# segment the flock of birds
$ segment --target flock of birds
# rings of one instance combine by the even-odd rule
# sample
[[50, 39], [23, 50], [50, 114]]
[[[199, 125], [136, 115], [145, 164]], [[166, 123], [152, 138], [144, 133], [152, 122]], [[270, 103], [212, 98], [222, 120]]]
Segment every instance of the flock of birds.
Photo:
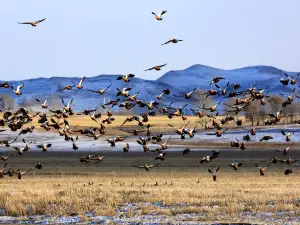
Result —
[[[167, 154], [166, 150], [171, 137], [163, 141], [163, 134], [158, 134], [152, 135], [150, 121], [150, 116], [155, 116], [158, 114], [165, 115], [167, 120], [178, 117], [185, 121], [189, 118], [184, 114], [184, 110], [188, 105], [188, 103], [181, 107], [172, 107], [173, 102], [167, 105], [162, 103], [163, 96], [172, 94], [169, 89], [164, 89], [158, 94], [148, 92], [158, 100], [147, 102], [138, 98], [139, 92], [131, 94], [132, 87], [124, 87], [122, 90], [117, 88], [116, 99], [101, 105], [102, 108], [107, 110], [104, 114], [100, 112], [96, 113], [97, 109], [87, 109], [76, 114], [87, 116], [98, 125], [91, 127], [78, 129], [79, 125], [71, 126], [67, 119], [75, 114], [73, 100], [66, 102], [62, 99], [63, 108], [59, 109], [49, 109], [47, 103], [47, 99], [43, 100], [37, 99], [42, 109], [49, 110], [49, 113], [43, 113], [39, 112], [32, 115], [23, 107], [13, 111], [6, 107], [3, 113], [3, 117], [0, 121], [0, 126], [7, 126], [12, 132], [19, 132], [18, 136], [11, 140], [8, 139], [0, 140], [1, 147], [13, 147], [20, 156], [29, 151], [33, 142], [22, 139], [24, 146], [20, 147], [13, 146], [13, 143], [22, 135], [34, 132], [35, 127], [27, 124], [32, 122], [34, 117], [39, 116], [38, 121], [40, 127], [46, 131], [55, 130], [67, 141], [72, 143], [72, 148], [75, 150], [79, 149], [77, 142], [79, 138], [78, 133], [97, 140], [106, 134], [106, 125], [112, 124], [114, 121], [112, 108], [116, 106], [129, 110], [135, 107], [146, 107], [148, 112], [127, 117], [121, 126], [120, 131], [128, 123], [137, 123], [138, 128], [127, 132], [135, 136], [145, 132], [145, 137], [139, 137], [137, 142], [142, 148], [144, 152], [153, 152], [157, 153], [154, 161], [163, 161]], [[219, 83], [226, 78], [217, 76], [212, 78], [211, 82], [208, 86], [214, 85], [215, 89], [210, 89], [204, 93], [199, 93], [206, 98], [219, 95], [223, 98], [217, 104], [210, 106], [201, 105], [200, 110], [191, 109], [195, 115], [201, 118], [208, 117], [208, 122], [204, 125], [206, 129], [215, 129], [215, 132], [206, 134], [221, 137], [228, 129], [224, 129], [224, 125], [232, 121], [236, 122], [237, 127], [242, 127], [242, 120], [235, 120], [232, 114], [237, 115], [254, 102], [259, 101], [262, 106], [266, 104], [266, 100], [268, 97], [268, 87], [262, 89], [256, 88], [256, 85], [245, 90], [241, 90], [241, 85], [237, 83], [229, 85], [229, 81], [223, 88]], [[184, 126], [178, 128], [171, 124], [168, 125], [176, 129], [176, 133], [181, 139], [185, 139], [186, 137], [193, 138], [198, 125], [189, 128], [190, 121], [187, 121]], [[9, 156], [2, 155], [1, 160], [5, 162], [5, 166], [0, 171], [0, 179], [5, 175], [12, 176], [17, 173], [20, 180], [24, 174], [32, 170], [23, 171], [19, 169], [15, 170], [11, 169], [6, 169]], [[244, 136], [242, 141], [237, 139], [229, 145], [233, 148], [246, 149], [246, 142], [251, 140], [252, 136], [256, 135], [256, 128], [251, 128], [248, 134]], [[228, 107], [227, 114], [220, 119], [217, 109], [224, 98], [230, 98], [234, 99], [234, 105], [224, 104]], [[290, 164], [296, 161], [289, 158], [284, 160], [274, 157], [267, 166], [261, 167], [256, 164], [255, 165], [259, 170], [261, 177], [266, 169], [270, 164], [281, 163]], [[0, 88], [11, 89], [16, 96], [21, 97], [24, 84], [18, 85], [16, 89], [8, 82], [0, 83]], [[81, 163], [89, 163], [94, 160], [101, 162], [107, 157], [100, 155], [89, 155], [78, 158]], [[85, 76], [77, 83], [67, 84], [59, 91], [70, 91], [74, 88], [83, 89], [83, 85], [85, 80]], [[265, 125], [270, 125], [277, 124], [280, 120], [280, 115], [282, 110], [273, 114], [269, 114], [269, 118], [265, 119]], [[208, 163], [219, 157], [220, 151], [213, 151], [212, 155], [204, 156], [199, 163]], [[295, 85], [297, 76], [293, 77], [286, 74], [287, 79], [283, 78], [279, 81], [284, 85]], [[136, 76], [133, 74], [126, 74], [118, 77], [116, 82], [123, 81], [126, 85]], [[114, 148], [117, 142], [122, 142], [128, 137], [116, 136], [117, 137], [105, 139]], [[282, 104], [282, 109], [293, 103], [293, 95], [297, 96], [294, 88], [292, 92]], [[196, 90], [196, 86], [182, 96], [174, 96], [179, 98], [183, 98], [188, 102]], [[137, 165], [133, 165], [133, 167], [141, 168], [147, 171], [154, 167], [159, 165], [160, 163], [153, 164]], [[47, 152], [53, 145], [52, 144], [39, 144], [35, 146], [42, 151]], [[90, 92], [104, 95], [111, 85], [103, 89], [97, 90], [88, 89]], [[158, 15], [152, 12], [156, 20], [161, 21], [163, 15], [168, 12], [164, 9]], [[34, 27], [38, 24], [46, 20], [46, 18], [37, 21], [20, 23], [21, 24], [28, 24]], [[162, 64], [150, 68], [144, 71], [153, 70], [159, 71], [168, 64]], [[219, 167], [214, 170], [208, 169], [208, 172], [212, 174], [214, 182], [216, 180]], [[244, 164], [240, 162], [235, 162], [230, 165], [235, 171]], [[161, 45], [176, 43], [184, 40], [172, 38]], [[282, 135], [286, 136], [286, 141], [290, 143], [292, 133], [287, 133], [282, 130]], [[291, 143], [288, 147], [282, 150], [284, 156], [287, 155], [292, 144]], [[259, 141], [267, 141], [273, 138], [272, 136], [263, 136]], [[124, 153], [129, 152], [130, 148], [128, 142], [123, 148]], [[154, 143], [159, 146], [154, 149], [150, 149], [147, 143]], [[283, 173], [287, 175], [292, 173], [292, 169], [286, 168]], [[43, 165], [39, 161], [35, 166], [36, 169], [42, 169]], [[189, 154], [191, 150], [187, 148], [183, 150], [183, 155]], [[106, 116], [102, 121], [99, 120]]]

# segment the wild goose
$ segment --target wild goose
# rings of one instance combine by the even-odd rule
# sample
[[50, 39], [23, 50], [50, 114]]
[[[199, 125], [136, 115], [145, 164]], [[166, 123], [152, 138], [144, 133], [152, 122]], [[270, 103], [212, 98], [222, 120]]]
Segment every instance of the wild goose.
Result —
[[92, 157], [97, 157], [100, 155], [88, 155], [86, 156], [85, 156], [78, 158], [80, 161], [80, 162], [84, 162], [88, 163], [94, 158]]
[[5, 147], [10, 147], [12, 143], [14, 143], [18, 138], [17, 136], [15, 139], [11, 140], [6, 139], [1, 141], [0, 142], [0, 148], [3, 144]]
[[222, 92], [220, 93], [222, 96], [226, 96], [227, 94], [227, 89], [229, 85], [229, 83], [228, 81], [226, 85], [223, 89], [219, 88], [221, 87], [219, 86], [215, 83], [215, 85], [219, 90], [220, 91]]
[[155, 106], [156, 106], [160, 104], [160, 103], [153, 101], [148, 102], [150, 103], [145, 102], [146, 106], [147, 106], [148, 110], [152, 110], [154, 105]]
[[197, 124], [194, 128], [188, 129], [189, 128], [184, 129], [184, 133], [188, 135], [189, 135], [190, 138], [194, 137], [194, 135], [196, 132], [196, 128], [197, 128], [199, 124]]
[[71, 89], [77, 85], [75, 84], [73, 85], [67, 85], [63, 87], [63, 88], [58, 90], [58, 91], [69, 90], [73, 90]]
[[270, 163], [265, 167], [259, 167], [256, 163], [255, 165], [259, 170], [261, 176], [264, 176], [264, 173], [265, 169], [269, 167], [271, 163]]
[[296, 76], [292, 78], [290, 77], [285, 73], [284, 74], [289, 80], [291, 85], [295, 85], [296, 83], [296, 79], [300, 74], [300, 73], [296, 73], [298, 74]]
[[190, 154], [191, 151], [190, 148], [187, 148], [183, 150], [182, 155], [185, 155]]
[[288, 174], [292, 173], [292, 169], [286, 168], [285, 167], [284, 174], [286, 175], [290, 175]]
[[92, 110], [85, 109], [84, 111], [77, 113], [77, 115], [89, 115], [91, 113], [96, 111], [97, 109], [98, 108], [94, 109], [90, 109]]
[[166, 62], [165, 64], [152, 67], [148, 69], [144, 70], [145, 71], [153, 70], [153, 69], [157, 71], [162, 70], [160, 69], [168, 64]]
[[39, 162], [35, 164], [35, 168], [40, 169], [42, 169], [43, 165]]
[[219, 170], [219, 166], [215, 169], [214, 173], [212, 170], [208, 169], [208, 172], [212, 174], [213, 176], [213, 180], [216, 181], [217, 179], [217, 174]]
[[230, 129], [228, 128], [222, 131], [219, 129], [216, 130], [216, 132], [208, 133], [205, 134], [207, 135], [216, 135], [216, 137], [221, 137], [222, 135], [223, 134], [228, 130]]
[[11, 87], [12, 89], [15, 94], [19, 97], [22, 95], [21, 90], [24, 86], [24, 84], [20, 84], [22, 85], [18, 85], [16, 90], [15, 91], [12, 85]]
[[128, 96], [127, 102], [128, 101], [136, 101], [137, 100], [137, 96], [140, 92], [139, 90], [136, 94]]
[[152, 165], [144, 164], [146, 165], [138, 166], [132, 165], [133, 167], [140, 168], [144, 169], [148, 172], [150, 168], [152, 168], [159, 165], [160, 163]]
[[156, 97], [158, 100], [161, 100], [163, 95], [166, 94], [164, 95], [169, 95], [170, 94], [170, 90], [168, 89], [164, 89], [160, 95], [157, 95], [157, 96], [153, 94], [154, 93], [147, 92], [151, 95], [156, 96]]
[[103, 120], [102, 121], [103, 124], [107, 123], [108, 124], [112, 124], [113, 121], [115, 121], [115, 118], [109, 117]]
[[37, 26], [37, 24], [42, 22], [46, 20], [46, 18], [43, 19], [35, 21], [25, 22], [18, 22], [18, 24], [28, 24], [32, 26], [33, 27]]
[[120, 108], [124, 107], [125, 108], [128, 110], [132, 109], [135, 105], [136, 107], [136, 103], [133, 103], [129, 101], [125, 101], [119, 105]]
[[283, 152], [283, 155], [287, 155], [290, 148], [293, 144], [292, 142], [288, 147], [282, 150], [274, 150], [278, 152]]
[[177, 108], [175, 112], [170, 113], [173, 117], [173, 115], [176, 116], [182, 116], [183, 114], [183, 112], [182, 112], [184, 108], [186, 108], [188, 104], [183, 105], [185, 106], [179, 107]]
[[210, 85], [213, 84], [215, 84], [219, 82], [221, 80], [226, 78], [222, 77], [213, 77], [212, 82], [211, 80]]
[[29, 150], [27, 149], [22, 147], [18, 147], [14, 146], [13, 148], [18, 152], [18, 155], [21, 155], [25, 152]]
[[151, 141], [151, 138], [149, 137], [145, 138], [139, 137], [139, 140], [137, 140], [137, 143], [141, 145], [147, 145], [147, 143]]
[[161, 153], [163, 152], [159, 153], [158, 154], [154, 159], [155, 160], [159, 160], [164, 161], [165, 158], [164, 157], [168, 154], [166, 153]]
[[20, 169], [16, 171], [13, 171], [18, 175], [18, 179], [22, 179], [22, 176], [27, 173], [31, 171], [32, 169], [32, 168], [28, 170], [24, 172], [23, 173]]
[[156, 141], [157, 142], [161, 142], [162, 140], [162, 138], [163, 134], [158, 134], [160, 135], [152, 136], [151, 139]]
[[9, 82], [3, 82], [5, 83], [0, 83], [0, 89], [1, 87], [5, 88], [9, 88], [11, 86], [7, 83]]
[[77, 150], [78, 148], [77, 144], [76, 143], [78, 139], [78, 135], [75, 139], [72, 137], [70, 138], [72, 142], [72, 146], [73, 150]]
[[239, 167], [243, 165], [243, 163], [234, 162], [236, 163], [231, 163], [230, 165], [234, 170], [238, 170], [238, 166]]
[[95, 110], [92, 115], [90, 115], [91, 120], [92, 120], [97, 123], [98, 123], [97, 119], [101, 118], [102, 115], [100, 111], [97, 115]]
[[196, 89], [195, 87], [193, 90], [189, 92], [184, 94], [183, 96], [173, 95], [175, 97], [185, 97], [183, 98], [187, 99], [191, 98], [191, 96], [194, 92]]
[[205, 103], [202, 108], [202, 109], [206, 110], [210, 110], [210, 112], [215, 112], [216, 110], [216, 109], [222, 101], [221, 99], [218, 103], [213, 106], [209, 108], [205, 108]]
[[278, 160], [278, 161], [286, 164], [290, 164], [298, 161], [300, 160], [293, 160], [289, 157], [288, 159], [284, 160]]
[[129, 147], [130, 149], [128, 142], [124, 148], [123, 146], [123, 152], [129, 152]]
[[170, 39], [166, 42], [160, 45], [165, 45], [169, 43], [177, 43], [181, 41], [183, 41], [183, 40], [171, 38], [172, 39]]
[[3, 178], [4, 176], [4, 169], [6, 168], [7, 164], [6, 162], [4, 166], [0, 171], [0, 178]]
[[260, 142], [265, 141], [267, 141], [273, 139], [273, 137], [268, 135], [263, 136], [260, 140]]
[[112, 100], [104, 104], [104, 106], [108, 105], [112, 105], [111, 108], [117, 105], [118, 105], [118, 103], [120, 100], [120, 98], [119, 98], [115, 100]]
[[206, 99], [210, 96], [212, 96], [219, 95], [218, 91], [213, 89], [208, 90], [206, 93], [200, 94], [202, 95], [206, 95], [205, 99]]
[[[288, 79], [281, 78], [280, 80], [280, 84], [281, 83], [285, 86], [287, 86], [288, 85], [290, 80]], [[287, 76], [286, 73], [285, 75]]]
[[29, 126], [31, 127], [21, 128], [23, 129], [19, 132], [19, 136], [23, 134], [32, 133], [35, 128], [35, 126]]
[[86, 77], [84, 75], [83, 77], [77, 85], [76, 84], [77, 89], [82, 89], [83, 87], [83, 85], [82, 85]]
[[112, 85], [111, 83], [109, 86], [103, 89], [98, 90], [94, 90], [88, 89], [88, 91], [96, 93], [99, 93], [101, 95], [105, 93]]
[[38, 145], [35, 147], [40, 148], [43, 150], [41, 151], [48, 151], [46, 150], [52, 146], [52, 144], [41, 144], [43, 145]]
[[105, 156], [97, 156], [96, 158], [92, 158], [92, 160], [97, 160], [98, 162], [102, 162], [104, 159], [105, 158], [107, 157]]
[[11, 156], [3, 156], [5, 155], [1, 156], [1, 161], [2, 161], [6, 162]]
[[291, 141], [291, 137], [293, 133], [285, 133], [282, 129], [281, 131], [282, 135], [286, 136], [286, 142], [287, 142]]
[[120, 95], [124, 97], [129, 97], [129, 91], [132, 90], [133, 87], [126, 87], [121, 90], [118, 88], [116, 88], [118, 91], [116, 95], [116, 96], [120, 96]]
[[127, 83], [128, 82], [130, 82], [129, 78], [132, 78], [136, 76], [133, 74], [125, 74], [127, 75], [123, 75], [117, 76], [119, 77], [115, 80], [122, 80]]
[[[184, 135], [185, 134], [184, 131], [186, 127], [190, 122], [189, 120], [184, 126], [176, 130], [176, 134], [180, 135]], [[174, 127], [172, 124], [168, 124], [169, 126]]]
[[65, 104], [64, 100], [62, 98], [62, 103], [64, 106], [63, 110], [67, 111], [65, 112], [70, 112], [71, 108], [71, 105], [73, 101], [73, 97], [68, 103], [69, 104]]
[[[47, 100], [47, 98], [44, 102], [44, 103], [41, 104], [41, 107], [44, 109], [48, 108], [47, 104], [46, 106]], [[38, 102], [42, 102], [40, 100], [36, 98], [37, 103]]]
[[161, 21], [163, 19], [162, 16], [164, 14], [168, 11], [167, 10], [163, 10], [157, 15], [156, 13], [152, 12], [152, 14], [153, 14], [155, 19]]

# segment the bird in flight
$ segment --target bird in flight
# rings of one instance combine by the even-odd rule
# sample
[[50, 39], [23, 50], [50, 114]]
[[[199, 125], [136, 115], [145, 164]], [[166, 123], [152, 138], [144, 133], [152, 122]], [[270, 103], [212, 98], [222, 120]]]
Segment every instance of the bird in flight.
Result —
[[168, 11], [167, 10], [163, 10], [157, 15], [156, 13], [152, 12], [152, 14], [153, 14], [155, 19], [161, 21], [163, 19], [162, 16], [164, 14]]
[[166, 42], [160, 45], [165, 45], [169, 43], [177, 43], [183, 41], [183, 40], [171, 38], [172, 39], [170, 39]]
[[163, 67], [167, 65], [167, 62], [166, 64], [155, 66], [145, 70], [143, 71], [147, 71], [155, 69], [157, 71], [161, 70], [161, 67]]
[[28, 22], [21, 22], [23, 23], [17, 22], [20, 24], [28, 24], [34, 27], [38, 25], [37, 24], [42, 22], [47, 19], [45, 18], [40, 20]]

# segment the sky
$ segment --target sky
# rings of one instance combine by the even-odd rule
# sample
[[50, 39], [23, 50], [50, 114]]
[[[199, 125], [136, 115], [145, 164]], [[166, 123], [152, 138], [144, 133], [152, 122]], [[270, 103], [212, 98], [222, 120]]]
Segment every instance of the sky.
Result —
[[[16, 0], [0, 0], [1, 37], [0, 62], [0, 80], [17, 80], [42, 77], [62, 76], [69, 77], [96, 76], [102, 74], [123, 74], [132, 73], [141, 78], [153, 80], [171, 70], [182, 70], [197, 63], [223, 69], [233, 69], [247, 66], [262, 65], [274, 66], [289, 71], [300, 71], [300, 12], [300, 1], [296, 0], [228, 0], [224, 1], [214, 0], [126, 0], [63, 0], [28, 0], [24, 1]], [[38, 20], [46, 17], [45, 21], [33, 27], [16, 23]], [[143, 71], [151, 66], [168, 63], [161, 71]], [[161, 21], [155, 20], [151, 12], [158, 13], [162, 10], [168, 10]], [[160, 45], [171, 38], [181, 39], [184, 41], [176, 44]]]

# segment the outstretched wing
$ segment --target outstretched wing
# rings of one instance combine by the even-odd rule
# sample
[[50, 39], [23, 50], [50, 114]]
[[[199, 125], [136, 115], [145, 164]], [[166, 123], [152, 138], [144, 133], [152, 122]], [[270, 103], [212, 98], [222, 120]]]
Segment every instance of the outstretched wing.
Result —
[[35, 23], [39, 23], [44, 21], [46, 18], [43, 19], [35, 21]]

